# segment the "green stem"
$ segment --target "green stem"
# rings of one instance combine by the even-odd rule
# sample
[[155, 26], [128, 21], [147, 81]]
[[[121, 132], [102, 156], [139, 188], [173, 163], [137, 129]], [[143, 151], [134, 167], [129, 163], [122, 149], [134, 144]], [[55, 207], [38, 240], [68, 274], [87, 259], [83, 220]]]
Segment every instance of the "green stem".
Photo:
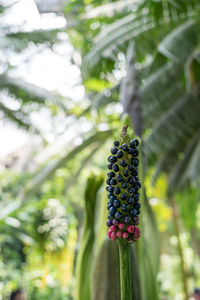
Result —
[[120, 284], [121, 296], [121, 300], [130, 300], [132, 299], [131, 280], [131, 251], [130, 244], [125, 240], [119, 240], [118, 243], [119, 250], [120, 266]]

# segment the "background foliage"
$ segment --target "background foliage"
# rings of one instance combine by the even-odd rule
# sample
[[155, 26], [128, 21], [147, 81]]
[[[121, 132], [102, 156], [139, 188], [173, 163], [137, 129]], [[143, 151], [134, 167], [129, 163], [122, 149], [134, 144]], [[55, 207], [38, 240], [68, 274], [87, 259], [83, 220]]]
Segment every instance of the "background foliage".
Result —
[[[137, 247], [137, 259], [143, 293], [142, 299], [188, 299], [192, 294], [195, 287], [200, 285], [199, 261], [200, 253], [199, 217], [200, 213], [199, 197], [200, 153], [200, 97], [199, 93], [200, 75], [200, 50], [199, 21], [200, 1], [161, 0], [157, 1], [69, 1], [64, 5], [62, 13], [68, 21], [65, 28], [46, 30], [24, 30], [24, 26], [12, 27], [2, 21], [0, 54], [5, 54], [0, 61], [0, 115], [2, 122], [7, 122], [28, 133], [32, 138], [37, 136], [40, 142], [31, 149], [27, 160], [16, 169], [15, 154], [11, 156], [11, 161], [2, 161], [0, 173], [0, 221], [1, 225], [0, 246], [0, 294], [3, 300], [12, 290], [22, 285], [29, 299], [73, 299], [90, 300], [98, 290], [98, 274], [105, 274], [106, 269], [100, 266], [99, 260], [113, 251], [117, 264], [117, 255], [104, 240], [106, 233], [104, 221], [106, 211], [105, 207], [104, 176], [106, 168], [106, 159], [113, 140], [119, 137], [122, 125], [127, 122], [130, 126], [130, 135], [137, 134], [137, 125], [141, 128], [143, 146], [144, 188], [142, 204], [142, 238]], [[51, 92], [11, 75], [15, 68], [10, 57], [15, 54], [22, 55], [25, 48], [33, 44], [37, 53], [43, 48], [51, 49], [60, 42], [60, 33], [67, 33], [70, 41], [80, 60], [73, 62], [80, 67], [84, 98], [80, 101], [65, 98], [57, 91]], [[53, 154], [47, 152], [52, 146], [41, 130], [32, 120], [32, 111], [40, 113], [43, 109], [48, 111], [57, 149]], [[3, 20], [13, 5], [1, 0], [0, 11]], [[134, 112], [135, 102], [139, 106], [141, 113], [140, 124], [136, 124]], [[66, 132], [75, 134], [72, 139], [63, 145], [59, 140]], [[8, 100], [17, 103], [14, 109], [8, 105]], [[124, 91], [122, 86], [128, 82], [131, 88]], [[65, 124], [61, 130], [57, 130], [61, 121]], [[84, 278], [85, 290], [81, 286]], [[107, 286], [102, 284], [105, 293]], [[86, 125], [87, 130], [81, 130]], [[17, 158], [18, 162], [23, 155]]]

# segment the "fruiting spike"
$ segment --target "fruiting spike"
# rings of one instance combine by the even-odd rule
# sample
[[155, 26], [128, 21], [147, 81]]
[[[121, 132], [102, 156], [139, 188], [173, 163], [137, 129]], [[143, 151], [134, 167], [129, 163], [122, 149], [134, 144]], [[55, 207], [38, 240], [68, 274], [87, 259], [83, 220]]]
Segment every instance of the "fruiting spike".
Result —
[[140, 205], [139, 200], [139, 191], [141, 184], [137, 176], [139, 160], [138, 158], [139, 152], [137, 148], [140, 142], [136, 139], [130, 139], [127, 133], [127, 126], [124, 126], [122, 130], [120, 141], [114, 141], [114, 145], [111, 149], [111, 154], [108, 158], [109, 163], [108, 168], [109, 172], [107, 173], [108, 177], [106, 190], [108, 191], [108, 211], [109, 209], [107, 225], [109, 227], [108, 236], [111, 240], [121, 239], [125, 239], [130, 242], [135, 242], [140, 236], [140, 231], [138, 227], [135, 226], [139, 224]]

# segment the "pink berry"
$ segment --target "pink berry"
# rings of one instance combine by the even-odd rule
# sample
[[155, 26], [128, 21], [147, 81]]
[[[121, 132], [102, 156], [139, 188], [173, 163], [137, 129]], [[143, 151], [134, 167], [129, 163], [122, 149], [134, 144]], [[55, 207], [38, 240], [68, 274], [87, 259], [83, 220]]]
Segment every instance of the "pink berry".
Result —
[[134, 226], [133, 225], [129, 225], [127, 228], [127, 229], [129, 233], [133, 233], [134, 231]]
[[121, 223], [117, 226], [121, 229], [123, 229], [124, 228], [124, 224]]
[[139, 228], [135, 226], [134, 231], [134, 235], [138, 235], [139, 234], [140, 236], [140, 229]]
[[129, 233], [125, 232], [123, 234], [123, 238], [126, 239], [127, 239], [129, 235], [127, 234]]
[[110, 228], [111, 231], [116, 231], [117, 230], [116, 226], [112, 225]]
[[121, 238], [123, 234], [122, 231], [118, 231], [117, 233], [117, 237]]
[[115, 231], [114, 233], [113, 231], [111, 234], [111, 239], [114, 240], [117, 238], [116, 235]]
[[110, 229], [108, 232], [108, 237], [111, 238], [111, 235], [112, 231]]

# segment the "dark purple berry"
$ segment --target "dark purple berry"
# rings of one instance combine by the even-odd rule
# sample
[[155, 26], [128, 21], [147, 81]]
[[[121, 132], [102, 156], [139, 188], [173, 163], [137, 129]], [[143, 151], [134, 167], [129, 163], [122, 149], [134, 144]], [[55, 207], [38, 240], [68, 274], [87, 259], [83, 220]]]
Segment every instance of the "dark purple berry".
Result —
[[139, 180], [138, 176], [134, 176], [135, 181], [139, 181]]
[[114, 189], [112, 186], [109, 186], [108, 188], [108, 192], [113, 193]]
[[118, 150], [118, 148], [116, 147], [112, 147], [114, 148], [110, 148], [112, 149], [110, 150], [112, 154], [116, 154]]
[[112, 195], [109, 200], [110, 200], [111, 203], [113, 203], [113, 201], [117, 198], [113, 195]]
[[125, 189], [128, 187], [128, 183], [125, 181], [123, 181], [121, 185], [122, 188]]
[[112, 169], [114, 170], [112, 171], [118, 172], [119, 170], [119, 168], [117, 164], [113, 164]]
[[128, 199], [127, 198], [127, 194], [126, 193], [122, 193], [121, 195], [121, 199], [124, 200]]
[[130, 141], [130, 146], [133, 147], [133, 148], [138, 146], [139, 145], [139, 141], [136, 139], [134, 139]]
[[131, 217], [129, 216], [125, 216], [124, 218], [124, 222], [127, 223], [129, 223], [131, 221]]
[[140, 213], [140, 209], [138, 207], [137, 211], [137, 215], [141, 214]]
[[120, 220], [122, 218], [122, 214], [120, 212], [116, 212], [115, 215], [115, 219]]
[[107, 192], [110, 186], [106, 186], [106, 187]]
[[121, 205], [120, 201], [117, 199], [116, 200], [115, 199], [113, 203], [114, 207], [119, 208]]
[[139, 188], [141, 188], [141, 184], [138, 180], [137, 183], [137, 184]]
[[115, 212], [116, 212], [116, 208], [115, 207], [111, 207], [109, 210], [109, 213], [114, 216]]
[[109, 211], [112, 206], [112, 204], [110, 203], [108, 203], [107, 207], [107, 211], [108, 209]]
[[117, 162], [117, 158], [114, 156], [109, 156], [108, 160], [110, 163], [114, 163]]
[[112, 193], [108, 193], [107, 197], [109, 200], [112, 195], [113, 197], [113, 194]]
[[128, 205], [127, 204], [123, 204], [122, 207], [122, 211], [124, 212], [128, 211]]
[[108, 220], [106, 224], [107, 224], [108, 227], [111, 227], [112, 223], [112, 220]]
[[120, 160], [120, 164], [122, 167], [126, 167], [127, 164], [125, 160]]
[[135, 209], [131, 209], [130, 212], [130, 214], [134, 216], [137, 215], [137, 210]]
[[139, 155], [139, 151], [136, 149], [135, 149], [132, 154], [134, 158], [135, 157]]
[[134, 151], [134, 149], [130, 148], [128, 149], [128, 153], [132, 155]]
[[108, 214], [108, 218], [109, 220], [113, 220], [114, 218], [114, 216], [110, 214]]
[[139, 164], [139, 162], [137, 158], [135, 158], [132, 162], [135, 167], [137, 167]]
[[114, 179], [111, 179], [110, 184], [112, 185], [116, 185], [117, 183], [118, 182]]
[[128, 198], [128, 202], [131, 206], [134, 202], [134, 198], [133, 197], [130, 197]]
[[113, 225], [118, 225], [118, 221], [115, 219], [113, 219], [112, 222]]
[[114, 146], [118, 147], [120, 145], [119, 141], [114, 141]]
[[109, 186], [111, 179], [111, 178], [107, 178], [106, 182]]
[[139, 216], [134, 216], [133, 219], [134, 225], [138, 225], [139, 223]]
[[121, 192], [119, 187], [115, 187], [114, 190], [114, 194], [120, 194], [120, 192]]
[[123, 176], [120, 174], [119, 173], [116, 177], [117, 182], [122, 182], [123, 180]]
[[135, 202], [139, 201], [139, 195], [140, 197], [139, 193], [135, 193], [133, 197]]
[[135, 182], [133, 177], [129, 177], [128, 180], [129, 183], [132, 184]]
[[125, 177], [128, 177], [129, 175], [129, 174], [128, 170], [124, 170], [124, 172], [123, 172]]
[[135, 176], [138, 174], [138, 171], [135, 167], [132, 171], [132, 175]]
[[112, 172], [108, 172], [107, 175], [107, 176], [111, 178], [115, 176], [115, 173], [111, 171]]
[[128, 151], [128, 147], [127, 144], [124, 143], [122, 146], [122, 148], [124, 151]]
[[136, 184], [135, 183], [134, 188], [135, 192], [138, 192], [139, 188], [140, 187]]
[[136, 190], [132, 187], [131, 186], [128, 190], [129, 195], [130, 194], [133, 194], [135, 191]]
[[117, 159], [118, 158], [122, 158], [123, 156], [123, 151], [119, 150], [118, 150], [116, 154]]
[[134, 170], [134, 165], [132, 164], [131, 163], [128, 167], [129, 170], [132, 171]]
[[108, 169], [112, 170], [112, 163], [109, 163], [107, 166]]
[[141, 205], [139, 202], [135, 202], [137, 203], [134, 203], [134, 208], [139, 209], [140, 209]]

